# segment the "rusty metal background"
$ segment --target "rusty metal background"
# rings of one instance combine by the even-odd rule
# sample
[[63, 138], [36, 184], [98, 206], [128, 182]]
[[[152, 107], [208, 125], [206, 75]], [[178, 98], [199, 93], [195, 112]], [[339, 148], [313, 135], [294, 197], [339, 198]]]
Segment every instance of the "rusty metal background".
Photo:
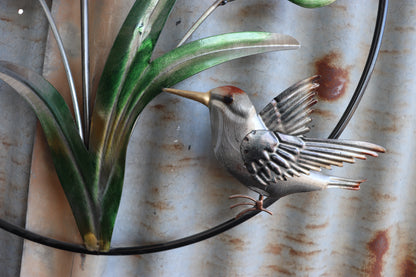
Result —
[[[4, 84], [0, 82], [0, 111], [1, 115], [0, 132], [0, 217], [20, 226], [24, 227], [27, 203], [27, 194], [30, 170], [31, 156], [36, 122], [36, 118], [31, 109], [23, 100]], [[32, 1], [28, 0], [7, 1], [0, 0], [0, 60], [7, 60], [30, 67], [38, 72], [42, 71], [45, 47], [47, 26], [39, 8], [32, 6]], [[0, 235], [0, 266], [3, 276], [18, 276], [20, 269], [21, 258], [23, 247], [23, 240], [1, 230]], [[18, 14], [18, 9], [23, 9], [24, 16]]]
[[[21, 276], [288, 276], [416, 276], [416, 218], [414, 214], [416, 194], [413, 169], [416, 113], [415, 78], [416, 57], [413, 50], [416, 38], [416, 1], [391, 0], [384, 40], [376, 68], [363, 101], [342, 137], [371, 141], [387, 148], [388, 152], [380, 157], [335, 170], [338, 176], [367, 177], [367, 181], [358, 192], [333, 190], [288, 196], [272, 205], [273, 216], [263, 214], [230, 231], [201, 243], [161, 253], [139, 256], [103, 257], [83, 256], [25, 242], [23, 254], [18, 243], [8, 246], [4, 243], [19, 240], [1, 231], [2, 245], [0, 264], [5, 269], [12, 260], [14, 268], [7, 275], [15, 277], [22, 256], [20, 268]], [[204, 72], [181, 83], [178, 88], [205, 91], [217, 86], [232, 84], [247, 91], [257, 108], [261, 108], [280, 91], [302, 78], [317, 73], [323, 76], [318, 103], [313, 118], [312, 136], [326, 137], [337, 122], [354, 89], [363, 68], [371, 41], [378, 1], [339, 0], [331, 6], [315, 10], [302, 9], [284, 0], [240, 0], [220, 8], [190, 39], [231, 31], [251, 30], [279, 32], [292, 35], [301, 42], [302, 48], [296, 51], [265, 54], [228, 63]], [[208, 112], [204, 106], [168, 95], [160, 95], [146, 109], [140, 117], [129, 147], [125, 187], [114, 234], [113, 247], [166, 241], [204, 230], [235, 215], [235, 211], [229, 211], [228, 195], [236, 193], [251, 193], [218, 166], [211, 152]], [[2, 190], [0, 207], [2, 216], [19, 209], [15, 223], [24, 222], [25, 197], [6, 196], [10, 191], [27, 191], [30, 151], [22, 152], [24, 147], [31, 149], [34, 130], [32, 115], [21, 124], [22, 114], [16, 107], [28, 110], [11, 92], [1, 91], [1, 108], [2, 119], [0, 123], [2, 142], [0, 183]], [[46, 38], [45, 25], [39, 9], [35, 4], [26, 5], [22, 16], [9, 17], [26, 2], [0, 0], [1, 27], [0, 58], [20, 62], [38, 70], [42, 69], [42, 48], [28, 47], [27, 38], [31, 35]], [[56, 238], [77, 241], [77, 234], [58, 185], [40, 187], [32, 173], [26, 223], [27, 228]], [[119, 24], [133, 1], [119, 1], [114, 9], [102, 8], [113, 1], [93, 1], [94, 24], [93, 47], [97, 49], [92, 71], [97, 77], [116, 26], [109, 31], [104, 26]], [[211, 1], [178, 0], [162, 35], [155, 56], [174, 48], [185, 32]], [[52, 5], [74, 64], [79, 56], [79, 22], [74, 17], [78, 4], [55, 0]], [[65, 84], [56, 72], [59, 68], [52, 40], [48, 39], [43, 74], [65, 89]], [[33, 12], [43, 25], [23, 25]], [[39, 155], [34, 155], [32, 172], [39, 173]], [[17, 156], [26, 161], [20, 169], [13, 164]], [[14, 148], [20, 156], [8, 149], [8, 141], [19, 143]]]

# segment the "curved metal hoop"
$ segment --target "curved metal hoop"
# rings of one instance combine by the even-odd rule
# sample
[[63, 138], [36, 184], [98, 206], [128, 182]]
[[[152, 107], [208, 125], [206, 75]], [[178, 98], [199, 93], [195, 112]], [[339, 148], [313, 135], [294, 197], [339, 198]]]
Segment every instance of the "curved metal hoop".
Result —
[[[238, 219], [234, 218], [205, 231], [186, 237], [164, 243], [129, 247], [111, 248], [109, 252], [104, 252], [90, 251], [81, 245], [72, 243], [65, 242], [40, 235], [10, 223], [0, 218], [0, 228], [28, 240], [54, 248], [78, 253], [96, 255], [135, 255], [146, 254], [164, 251], [181, 247], [196, 243], [215, 236], [232, 228], [244, 222], [258, 214], [260, 211], [254, 211], [244, 215]], [[334, 129], [329, 136], [329, 138], [338, 138], [346, 127], [353, 115], [360, 102], [370, 78], [375, 65], [380, 48], [385, 26], [388, 6], [388, 0], [379, 0], [378, 10], [375, 28], [372, 42], [366, 63], [362, 74], [355, 91], [343, 115]], [[278, 200], [269, 198], [264, 201], [264, 208], [268, 207]]]

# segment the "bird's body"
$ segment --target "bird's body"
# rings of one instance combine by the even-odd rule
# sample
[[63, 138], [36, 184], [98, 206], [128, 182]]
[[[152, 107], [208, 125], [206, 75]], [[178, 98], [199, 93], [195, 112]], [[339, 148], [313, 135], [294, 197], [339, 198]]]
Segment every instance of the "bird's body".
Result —
[[209, 107], [210, 112], [213, 150], [218, 161], [223, 166], [244, 185], [264, 196], [279, 198], [292, 193], [319, 190], [329, 187], [338, 187], [350, 189], [358, 189], [360, 184], [364, 180], [355, 180], [328, 176], [317, 172], [324, 168], [329, 168], [333, 165], [342, 166], [343, 162], [353, 163], [355, 158], [365, 159], [366, 155], [377, 156], [377, 152], [385, 152], [383, 148], [377, 145], [365, 142], [322, 139], [310, 139], [303, 136], [309, 131], [307, 124], [311, 121], [309, 117], [311, 106], [316, 103], [313, 90], [318, 86], [316, 75], [297, 83], [280, 94], [275, 98], [258, 114], [246, 93], [240, 89], [232, 86], [219, 87], [204, 94], [171, 89], [164, 89], [165, 91], [177, 94], [200, 102]]
[[[226, 118], [224, 115], [224, 110], [217, 108], [210, 108], [212, 144], [213, 151], [217, 160], [224, 167], [236, 178], [242, 183], [252, 189], [256, 190], [256, 186], [253, 187], [251, 174], [245, 168], [240, 149], [241, 143], [246, 135], [253, 130], [259, 130], [267, 128], [257, 114], [253, 105], [244, 114], [228, 114]], [[227, 86], [229, 87], [221, 87], [221, 90], [229, 90], [229, 92], [239, 92], [238, 88]]]

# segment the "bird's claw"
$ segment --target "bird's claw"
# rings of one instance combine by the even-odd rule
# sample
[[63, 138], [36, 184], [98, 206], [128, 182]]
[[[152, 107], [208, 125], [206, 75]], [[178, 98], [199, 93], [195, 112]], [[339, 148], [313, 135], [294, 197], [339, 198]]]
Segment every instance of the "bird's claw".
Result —
[[243, 195], [232, 195], [228, 197], [230, 198], [229, 199], [243, 198], [246, 199], [253, 201], [253, 203], [249, 202], [244, 203], [240, 203], [230, 206], [230, 209], [232, 209], [239, 206], [247, 205], [251, 205], [253, 207], [244, 210], [237, 214], [236, 218], [238, 218], [245, 214], [246, 213], [252, 211], [262, 211], [266, 212], [271, 215], [272, 215], [272, 212], [268, 210], [263, 207], [263, 195], [260, 195], [258, 200], [255, 199], [249, 196]]

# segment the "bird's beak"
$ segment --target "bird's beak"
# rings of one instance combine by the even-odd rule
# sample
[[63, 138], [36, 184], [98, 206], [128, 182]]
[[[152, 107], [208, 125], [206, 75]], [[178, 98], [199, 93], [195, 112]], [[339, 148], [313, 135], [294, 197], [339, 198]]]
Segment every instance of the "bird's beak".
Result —
[[206, 93], [191, 91], [182, 90], [170, 88], [165, 88], [161, 89], [165, 92], [166, 92], [174, 94], [193, 100], [201, 103], [208, 107], [210, 102], [211, 94], [210, 92]]

